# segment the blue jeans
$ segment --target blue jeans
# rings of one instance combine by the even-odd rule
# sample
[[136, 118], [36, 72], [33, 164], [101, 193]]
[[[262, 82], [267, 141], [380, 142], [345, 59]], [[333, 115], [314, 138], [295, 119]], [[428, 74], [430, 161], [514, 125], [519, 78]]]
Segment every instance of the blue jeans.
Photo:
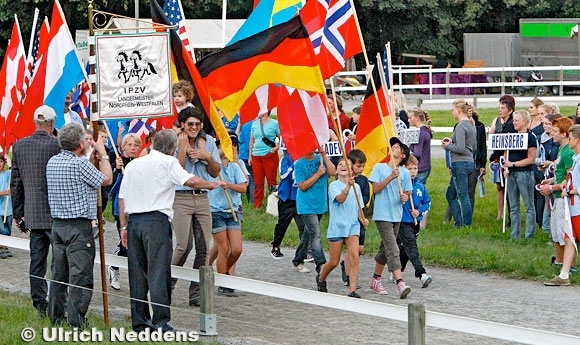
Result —
[[507, 190], [510, 208], [511, 230], [510, 238], [515, 239], [520, 237], [521, 222], [520, 203], [520, 194], [524, 203], [526, 219], [526, 227], [525, 234], [526, 238], [533, 238], [535, 234], [536, 223], [536, 215], [534, 201], [534, 181], [533, 171], [517, 171], [515, 172], [510, 172], [507, 181]]
[[429, 170], [426, 170], [419, 172], [418, 173], [415, 180], [418, 182], [419, 182], [424, 185], [426, 185], [426, 183], [431, 171], [431, 169], [427, 169]]
[[320, 221], [323, 215], [311, 214], [307, 214], [305, 215], [296, 215], [295, 220], [299, 229], [302, 228], [303, 230], [300, 235], [300, 242], [297, 248], [293, 262], [294, 266], [296, 266], [303, 263], [306, 258], [308, 250], [310, 249], [317, 267], [321, 266], [323, 264], [327, 262], [321, 246], [320, 231]]
[[452, 176], [446, 192], [446, 197], [451, 209], [452, 214], [455, 221], [455, 227], [470, 226], [472, 223], [472, 217], [473, 211], [469, 197], [468, 188], [468, 184], [469, 176], [474, 172], [474, 163], [469, 161], [459, 161], [451, 164], [451, 170]]
[[[11, 235], [11, 231], [13, 219], [13, 216], [7, 216], [6, 218], [6, 222], [1, 224], [3, 225], [1, 226], [0, 227], [0, 235], [12, 236]], [[0, 215], [0, 219], [4, 220], [3, 219], [4, 215]]]

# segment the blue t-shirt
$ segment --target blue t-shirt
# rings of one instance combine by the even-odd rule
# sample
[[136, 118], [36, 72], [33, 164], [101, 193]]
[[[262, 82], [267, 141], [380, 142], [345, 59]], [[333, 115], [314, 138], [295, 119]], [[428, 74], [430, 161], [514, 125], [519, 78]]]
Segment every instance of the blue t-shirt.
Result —
[[230, 121], [224, 116], [221, 118], [224, 125], [229, 134], [235, 134], [239, 121], [239, 114], [236, 114], [232, 120]]
[[346, 184], [339, 180], [336, 180], [329, 185], [328, 195], [330, 200], [329, 223], [327, 233], [327, 238], [334, 238], [338, 237], [345, 238], [351, 236], [360, 234], [360, 227], [358, 217], [358, 204], [355, 195], [355, 189], [360, 201], [362, 201], [362, 196], [359, 185], [355, 183], [354, 188], [350, 188], [346, 200], [342, 203], [335, 201], [336, 197], [340, 195], [346, 187]]
[[[226, 198], [223, 188], [216, 188], [208, 192], [210, 208], [211, 212], [218, 212], [231, 209]], [[227, 167], [223, 166], [221, 168], [221, 175], [224, 180], [231, 183], [236, 184], [247, 182], [246, 178], [240, 167], [237, 163], [232, 163], [230, 162]], [[228, 189], [227, 191], [233, 206], [235, 210], [241, 209], [242, 202], [241, 199], [241, 193]], [[211, 180], [219, 180], [219, 178], [214, 178]]]
[[[385, 186], [385, 188], [379, 193], [375, 193], [375, 199], [373, 215], [373, 220], [378, 221], [401, 222], [403, 210], [402, 204], [400, 198], [397, 180], [395, 179]], [[370, 183], [380, 182], [387, 178], [392, 173], [392, 169], [387, 163], [379, 163], [374, 166], [369, 177]], [[399, 179], [400, 179], [403, 192], [410, 191], [413, 189], [409, 172], [405, 167], [401, 166], [399, 168]]]
[[249, 146], [251, 131], [252, 123], [254, 122], [249, 122], [244, 124], [241, 128], [239, 136], [239, 158], [247, 161], [249, 158]]
[[[11, 200], [9, 196], [2, 196], [0, 199], [0, 216], [12, 216], [13, 212]], [[0, 173], [0, 191], [4, 191], [8, 189], [10, 185], [11, 170], [7, 170]], [[6, 204], [8, 202], [7, 212], [5, 215], [4, 212], [6, 209]]]
[[[262, 140], [263, 136], [261, 126], [261, 121], [259, 118], [252, 122], [251, 133], [254, 138], [254, 143], [253, 150], [251, 154], [254, 156], [264, 156], [270, 153], [271, 147], [265, 144]], [[278, 123], [276, 120], [270, 119], [263, 126], [263, 131], [266, 137], [274, 142], [276, 138], [280, 136], [280, 132]]]
[[292, 200], [296, 200], [296, 197], [298, 188], [295, 182], [294, 177], [294, 162], [290, 156], [287, 151], [284, 151], [284, 155], [280, 161], [279, 166], [280, 177], [280, 181], [278, 187], [278, 198], [283, 201]]
[[[412, 183], [413, 187], [412, 195], [414, 208], [419, 211], [419, 216], [417, 217], [417, 221], [421, 221], [423, 218], [423, 214], [430, 209], [431, 201], [430, 197], [424, 185], [418, 181], [414, 180]], [[414, 220], [411, 214], [411, 198], [403, 206], [403, 214], [401, 222], [406, 223], [414, 223]]]
[[[297, 202], [297, 214], [324, 214], [328, 209], [326, 195], [327, 195], [326, 190], [328, 182], [327, 173], [318, 179], [312, 186], [305, 191], [302, 191], [299, 187], [296, 198]], [[302, 158], [295, 162], [295, 180], [297, 185], [314, 175], [318, 170], [320, 166], [320, 155], [316, 153], [314, 159], [309, 160]]]
[[[185, 161], [185, 165], [184, 169], [188, 172], [204, 180], [208, 181], [212, 179], [207, 170], [207, 164], [200, 160], [193, 164], [187, 155]], [[210, 135], [206, 134], [205, 139], [206, 137], [205, 149], [210, 153], [212, 157], [217, 163], [221, 165], [221, 161], [217, 147], [215, 143], [215, 139]], [[184, 186], [176, 186], [176, 190], [191, 190], [191, 188]], [[178, 155], [178, 148], [175, 153], [175, 157], [179, 156]]]

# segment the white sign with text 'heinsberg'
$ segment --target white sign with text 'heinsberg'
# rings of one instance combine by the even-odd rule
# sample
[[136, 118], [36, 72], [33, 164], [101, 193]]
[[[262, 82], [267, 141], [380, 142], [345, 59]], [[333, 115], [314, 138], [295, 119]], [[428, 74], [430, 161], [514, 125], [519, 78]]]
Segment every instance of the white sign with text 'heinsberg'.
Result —
[[488, 149], [493, 150], [527, 150], [528, 146], [528, 133], [507, 133], [503, 134], [491, 134], [489, 137]]

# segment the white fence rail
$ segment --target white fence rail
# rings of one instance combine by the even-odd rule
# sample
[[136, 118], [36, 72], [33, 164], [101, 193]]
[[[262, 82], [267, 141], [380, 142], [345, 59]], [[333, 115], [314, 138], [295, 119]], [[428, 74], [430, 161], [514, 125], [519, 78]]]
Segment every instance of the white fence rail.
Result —
[[[227, 286], [239, 290], [271, 297], [363, 314], [406, 322], [413, 322], [409, 318], [407, 308], [373, 301], [356, 299], [333, 294], [322, 294], [315, 291], [228, 275], [215, 274], [215, 286]], [[580, 337], [499, 323], [435, 312], [425, 311], [425, 326], [433, 327], [525, 344], [538, 345], [575, 345], [580, 344]], [[20, 238], [0, 235], [0, 244], [13, 248], [24, 250], [29, 250], [29, 240]], [[191, 281], [199, 281], [199, 271], [172, 265], [172, 276]], [[106, 254], [107, 263], [120, 267], [127, 268], [127, 258]], [[95, 263], [101, 263], [98, 254], [95, 259]], [[409, 325], [409, 330], [416, 329]]]
[[[451, 94], [451, 89], [458, 88], [500, 88], [502, 94], [514, 87], [527, 87], [534, 88], [538, 86], [546, 86], [549, 92], [556, 88], [559, 96], [564, 96], [564, 87], [574, 86], [580, 88], [580, 79], [574, 80], [565, 80], [564, 75], [580, 75], [580, 66], [539, 66], [517, 67], [447, 68], [433, 68], [429, 65], [394, 65], [393, 70], [394, 79], [398, 82], [392, 86], [395, 91], [411, 90], [416, 91], [423, 89], [428, 89], [429, 100], [433, 98], [434, 90], [444, 88], [446, 96]], [[365, 80], [369, 80], [367, 71], [357, 71], [353, 72], [340, 72], [335, 79], [337, 93], [364, 93], [367, 85], [359, 83], [345, 83], [342, 79], [350, 77], [363, 76]], [[530, 70], [545, 71], [554, 71], [558, 76], [558, 80], [545, 80], [537, 82], [516, 82], [514, 78], [518, 72], [529, 72]], [[487, 75], [488, 73], [501, 76], [487, 78], [486, 82], [472, 83], [450, 83], [452, 74], [470, 74]], [[427, 75], [428, 84], [403, 84], [404, 80], [413, 79], [419, 75]], [[436, 74], [445, 75], [445, 82], [434, 84], [433, 79]], [[413, 78], [405, 78], [406, 74]]]

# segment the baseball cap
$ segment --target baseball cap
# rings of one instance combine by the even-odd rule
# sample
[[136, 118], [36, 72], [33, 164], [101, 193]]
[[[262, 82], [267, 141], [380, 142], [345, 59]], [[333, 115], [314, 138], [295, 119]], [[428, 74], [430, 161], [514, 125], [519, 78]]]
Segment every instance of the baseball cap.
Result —
[[45, 105], [42, 105], [35, 110], [33, 119], [35, 120], [33, 121], [42, 121], [47, 122], [55, 119], [56, 118], [56, 114], [54, 110], [54, 109], [49, 106]]
[[405, 157], [401, 162], [402, 163], [399, 164], [404, 165], [408, 159], [409, 155], [410, 157], [411, 152], [409, 147], [401, 142], [398, 137], [391, 137], [389, 140], [391, 147], [398, 143], [401, 148], [402, 153], [406, 156]]

